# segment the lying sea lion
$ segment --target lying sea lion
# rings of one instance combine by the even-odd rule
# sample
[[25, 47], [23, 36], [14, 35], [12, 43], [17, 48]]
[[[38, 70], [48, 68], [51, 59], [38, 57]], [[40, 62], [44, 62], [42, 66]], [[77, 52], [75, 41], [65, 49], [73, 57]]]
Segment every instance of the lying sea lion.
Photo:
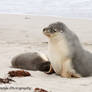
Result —
[[16, 68], [18, 68], [30, 70], [34, 70], [37, 71], [35, 70], [43, 71], [49, 74], [50, 73], [52, 73], [53, 68], [49, 73], [50, 67], [50, 61], [49, 63], [48, 59], [44, 54], [36, 52], [32, 52], [30, 53], [26, 53], [20, 54], [16, 56], [12, 59], [12, 66]]
[[60, 22], [56, 22], [51, 24], [47, 27], [43, 29], [43, 31], [44, 35], [48, 37], [48, 47], [49, 57], [49, 61], [50, 61], [53, 68], [55, 72], [63, 77], [69, 78], [72, 77], [77, 77], [75, 78], [90, 76], [92, 75], [92, 53], [89, 52], [84, 49], [81, 44], [76, 34], [69, 29], [64, 23]]

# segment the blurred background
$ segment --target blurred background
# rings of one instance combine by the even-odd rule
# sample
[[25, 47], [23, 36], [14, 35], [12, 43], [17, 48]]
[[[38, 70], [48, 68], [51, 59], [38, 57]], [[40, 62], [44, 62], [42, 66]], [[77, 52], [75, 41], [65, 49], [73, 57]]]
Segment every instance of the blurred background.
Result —
[[70, 18], [68, 17], [77, 18], [83, 18], [92, 19], [92, 0], [0, 0], [0, 13], [4, 13], [17, 14], [25, 14], [38, 15], [53, 16], [59, 16], [66, 17]]

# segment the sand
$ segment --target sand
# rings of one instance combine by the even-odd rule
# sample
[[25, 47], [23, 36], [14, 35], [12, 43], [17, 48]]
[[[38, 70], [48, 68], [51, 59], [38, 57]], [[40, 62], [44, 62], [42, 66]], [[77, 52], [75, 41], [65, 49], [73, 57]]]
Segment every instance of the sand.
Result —
[[[83, 44], [84, 48], [90, 51], [92, 51], [92, 20], [74, 19], [68, 19], [61, 17], [40, 16], [25, 15], [0, 14], [0, 77], [3, 78], [7, 77], [8, 75], [7, 76], [8, 71], [13, 70], [18, 70], [14, 68], [11, 68], [11, 61], [13, 57], [21, 53], [28, 52], [39, 51], [44, 53], [47, 55], [48, 55], [47, 46], [47, 39], [42, 33], [42, 29], [52, 22], [61, 21], [65, 23], [69, 28], [77, 34], [80, 39], [82, 44]], [[38, 71], [30, 71], [32, 70], [28, 71], [31, 73], [32, 77], [18, 78], [12, 78], [17, 82], [13, 82], [10, 84], [0, 84], [0, 92], [33, 92], [33, 89], [37, 87], [46, 89], [47, 90], [50, 92], [90, 92], [92, 91], [92, 77], [82, 78], [76, 79], [72, 79], [62, 78], [56, 74], [48, 75], [42, 72]], [[32, 88], [30, 90], [28, 89], [25, 90], [21, 89], [13, 89], [16, 88], [17, 87], [28, 87]], [[15, 87], [14, 88], [10, 88], [13, 87]], [[6, 91], [5, 89], [6, 86]]]

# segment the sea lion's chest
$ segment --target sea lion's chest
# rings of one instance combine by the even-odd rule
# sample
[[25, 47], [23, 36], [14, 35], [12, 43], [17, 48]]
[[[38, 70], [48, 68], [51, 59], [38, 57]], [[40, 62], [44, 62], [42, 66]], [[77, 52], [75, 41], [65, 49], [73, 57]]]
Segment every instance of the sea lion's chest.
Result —
[[49, 41], [48, 44], [49, 58], [52, 66], [57, 74], [60, 74], [62, 69], [63, 62], [68, 58], [69, 54], [69, 49], [67, 43], [68, 42], [64, 39], [61, 40]]

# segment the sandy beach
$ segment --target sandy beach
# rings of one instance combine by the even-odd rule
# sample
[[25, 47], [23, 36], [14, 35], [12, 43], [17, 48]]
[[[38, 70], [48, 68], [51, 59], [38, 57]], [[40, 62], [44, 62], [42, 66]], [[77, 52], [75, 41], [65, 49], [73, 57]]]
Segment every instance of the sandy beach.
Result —
[[[11, 61], [13, 57], [21, 53], [38, 51], [39, 52], [46, 53], [44, 54], [48, 55], [47, 46], [47, 38], [43, 35], [42, 30], [44, 27], [48, 26], [48, 24], [58, 21], [64, 22], [71, 30], [77, 34], [79, 38], [85, 49], [89, 50], [91, 53], [92, 49], [92, 20], [76, 19], [69, 19], [61, 17], [40, 16], [24, 15], [5, 14], [4, 14], [0, 14], [0, 77], [3, 78], [3, 77], [6, 78], [7, 76], [8, 71], [13, 70], [18, 70], [14, 68], [11, 68]], [[31, 73], [32, 77], [18, 78], [12, 78], [17, 82], [13, 82], [10, 84], [0, 84], [0, 92], [19, 92], [17, 91], [24, 92], [32, 92], [34, 91], [32, 90], [37, 87], [46, 89], [49, 92], [87, 92], [91, 92], [92, 90], [92, 77], [85, 78], [73, 79], [62, 78], [59, 76], [54, 74], [50, 75], [48, 75], [42, 72], [38, 71], [30, 71], [32, 70], [28, 71]], [[32, 89], [30, 90], [9, 90], [1, 89], [1, 87], [31, 87]]]

